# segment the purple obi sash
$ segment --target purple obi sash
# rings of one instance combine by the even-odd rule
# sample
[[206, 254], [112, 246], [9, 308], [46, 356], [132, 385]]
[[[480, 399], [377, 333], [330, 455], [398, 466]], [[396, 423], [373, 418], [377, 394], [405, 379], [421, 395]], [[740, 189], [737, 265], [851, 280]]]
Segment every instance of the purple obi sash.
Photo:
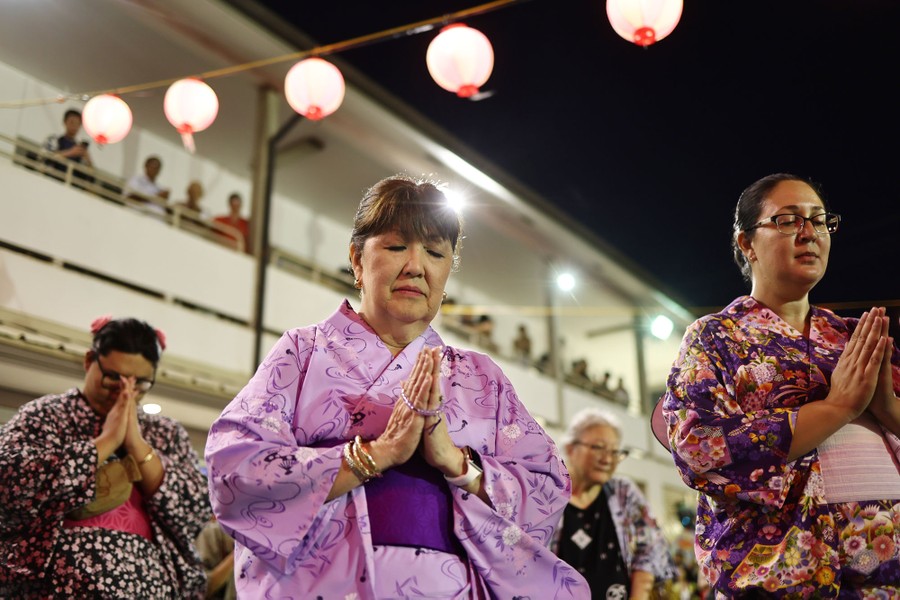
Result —
[[386, 545], [423, 547], [463, 556], [465, 552], [453, 533], [452, 499], [448, 485], [439, 470], [428, 465], [417, 452], [408, 462], [386, 471], [381, 478], [371, 479], [365, 486], [371, 532], [373, 545]]

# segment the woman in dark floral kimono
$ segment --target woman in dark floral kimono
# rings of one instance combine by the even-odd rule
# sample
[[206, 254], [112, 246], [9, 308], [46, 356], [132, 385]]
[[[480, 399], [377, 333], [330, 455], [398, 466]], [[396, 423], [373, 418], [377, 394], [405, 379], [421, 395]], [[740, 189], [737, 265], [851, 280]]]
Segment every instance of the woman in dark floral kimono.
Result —
[[192, 543], [211, 512], [197, 458], [184, 427], [166, 417], [145, 415], [137, 406], [154, 384], [157, 365], [165, 343], [163, 333], [136, 319], [99, 319], [92, 324], [93, 343], [84, 360], [85, 373], [84, 388], [42, 397], [27, 404], [0, 430], [0, 598], [123, 598], [164, 599], [203, 598], [207, 578]]
[[777, 173], [757, 181], [743, 192], [736, 208], [734, 230], [735, 259], [752, 285], [751, 295], [738, 298], [719, 313], [703, 317], [688, 328], [670, 376], [662, 406], [673, 456], [685, 482], [700, 491], [695, 546], [698, 560], [716, 598], [746, 597], [827, 598], [900, 598], [900, 474], [898, 468], [900, 453], [900, 353], [892, 341], [884, 308], [872, 308], [858, 319], [845, 319], [809, 303], [808, 293], [825, 274], [832, 237], [841, 217], [829, 211], [813, 184], [795, 176]]

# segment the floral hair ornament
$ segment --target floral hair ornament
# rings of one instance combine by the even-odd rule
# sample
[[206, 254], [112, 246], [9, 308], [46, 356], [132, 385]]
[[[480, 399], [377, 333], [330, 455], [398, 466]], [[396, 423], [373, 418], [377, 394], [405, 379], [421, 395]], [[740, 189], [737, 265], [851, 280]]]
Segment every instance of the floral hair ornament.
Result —
[[166, 350], [166, 337], [164, 331], [156, 327], [155, 331], [161, 350]]
[[93, 320], [90, 326], [90, 330], [93, 335], [98, 334], [101, 329], [114, 319], [110, 315], [104, 315]]

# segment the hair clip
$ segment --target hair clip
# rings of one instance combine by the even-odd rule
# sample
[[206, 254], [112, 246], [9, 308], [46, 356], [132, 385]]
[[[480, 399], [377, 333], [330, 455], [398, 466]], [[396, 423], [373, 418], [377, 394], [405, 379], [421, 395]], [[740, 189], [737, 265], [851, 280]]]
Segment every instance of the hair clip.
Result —
[[106, 325], [113, 320], [112, 315], [104, 315], [93, 320], [90, 326], [90, 330], [93, 335], [95, 335]]
[[155, 331], [161, 350], [166, 350], [166, 337], [164, 332], [160, 329], [156, 327]]

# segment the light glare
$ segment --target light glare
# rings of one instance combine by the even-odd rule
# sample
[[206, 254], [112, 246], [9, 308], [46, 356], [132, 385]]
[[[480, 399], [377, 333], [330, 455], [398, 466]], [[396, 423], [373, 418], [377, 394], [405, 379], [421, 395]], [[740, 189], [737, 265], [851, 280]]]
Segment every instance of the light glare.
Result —
[[673, 322], [667, 317], [663, 315], [659, 315], [651, 322], [651, 334], [655, 337], [661, 340], [667, 340], [673, 331], [674, 326]]
[[557, 278], [557, 285], [561, 291], [571, 291], [575, 286], [576, 281], [573, 275], [569, 273], [561, 273]]
[[444, 187], [443, 192], [449, 207], [459, 214], [462, 212], [466, 202], [464, 197], [459, 193]]
[[143, 403], [142, 408], [145, 414], [159, 414], [161, 411], [161, 405], [153, 403], [149, 403], [144, 405]]

